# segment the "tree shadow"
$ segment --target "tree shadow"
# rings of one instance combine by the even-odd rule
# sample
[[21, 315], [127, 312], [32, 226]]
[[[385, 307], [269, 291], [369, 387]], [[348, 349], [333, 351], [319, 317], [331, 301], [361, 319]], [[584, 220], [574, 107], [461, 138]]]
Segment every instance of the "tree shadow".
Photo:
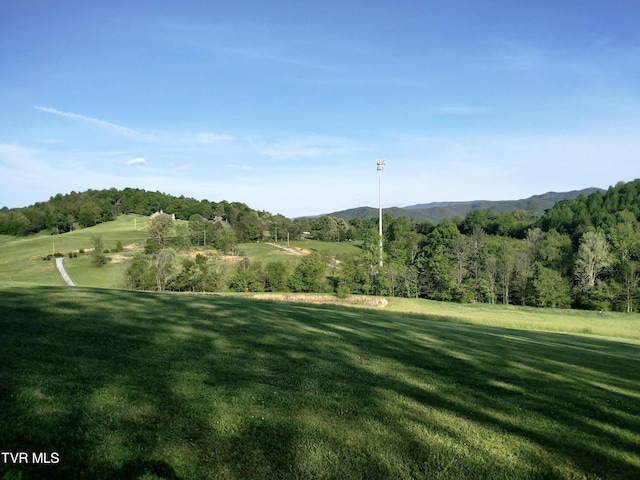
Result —
[[[27, 478], [460, 478], [561, 478], [573, 475], [625, 478], [639, 477], [637, 442], [640, 437], [640, 346], [606, 339], [449, 323], [379, 313], [222, 297], [140, 293], [110, 290], [50, 288], [2, 291], [0, 349], [0, 422], [10, 427], [0, 432], [2, 451], [59, 452], [61, 461], [55, 465], [0, 465], [0, 473], [21, 472]], [[505, 450], [496, 452], [496, 442]]]

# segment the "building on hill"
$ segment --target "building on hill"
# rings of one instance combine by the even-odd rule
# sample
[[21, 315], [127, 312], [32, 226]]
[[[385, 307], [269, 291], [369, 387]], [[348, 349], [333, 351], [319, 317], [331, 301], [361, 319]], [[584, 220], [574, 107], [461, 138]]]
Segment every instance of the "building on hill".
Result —
[[154, 213], [150, 215], [150, 219], [153, 219], [161, 215], [169, 215], [174, 221], [176, 220], [175, 215], [176, 214], [170, 214], [164, 213], [162, 209], [158, 212], [154, 212]]

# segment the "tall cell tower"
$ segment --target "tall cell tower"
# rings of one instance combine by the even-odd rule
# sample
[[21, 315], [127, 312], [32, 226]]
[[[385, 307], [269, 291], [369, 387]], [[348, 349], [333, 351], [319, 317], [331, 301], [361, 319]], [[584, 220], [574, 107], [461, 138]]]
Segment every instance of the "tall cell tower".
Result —
[[381, 268], [383, 265], [383, 254], [382, 231], [382, 213], [381, 190], [381, 186], [382, 172], [384, 169], [385, 164], [385, 160], [381, 159], [377, 159], [377, 170], [379, 174], [379, 264]]

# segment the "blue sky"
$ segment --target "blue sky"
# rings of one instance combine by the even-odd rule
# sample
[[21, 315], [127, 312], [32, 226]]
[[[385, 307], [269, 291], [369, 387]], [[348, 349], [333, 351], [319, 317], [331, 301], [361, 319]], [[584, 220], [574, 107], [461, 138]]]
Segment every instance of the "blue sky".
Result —
[[497, 0], [383, 1], [184, 1], [88, 2], [36, 0], [0, 0], [0, 206], [20, 207], [74, 190], [135, 187], [215, 201], [240, 201], [256, 209], [296, 217], [379, 203], [376, 158], [385, 158], [382, 206], [403, 206], [434, 201], [523, 198], [544, 192], [608, 186], [640, 177], [640, 7], [638, 0], [542, 0], [522, 2]]

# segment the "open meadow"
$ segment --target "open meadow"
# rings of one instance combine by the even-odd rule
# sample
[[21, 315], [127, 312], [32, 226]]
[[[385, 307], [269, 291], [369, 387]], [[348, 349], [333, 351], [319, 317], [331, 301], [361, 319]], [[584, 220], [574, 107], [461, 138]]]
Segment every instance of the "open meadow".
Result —
[[[116, 220], [100, 224], [93, 227], [77, 230], [58, 235], [50, 235], [45, 233], [24, 237], [0, 236], [0, 284], [18, 285], [22, 284], [41, 285], [63, 285], [64, 283], [56, 269], [54, 259], [43, 260], [43, 257], [59, 252], [66, 257], [69, 252], [89, 251], [93, 248], [92, 237], [99, 236], [103, 239], [104, 247], [111, 251], [115, 250], [118, 241], [124, 246], [142, 245], [147, 236], [148, 217], [136, 215], [121, 215]], [[108, 268], [106, 272], [90, 264], [89, 255], [65, 260], [65, 265], [74, 281], [76, 272], [81, 269], [86, 271], [78, 273], [82, 279], [79, 285], [102, 287], [114, 287], [112, 268]]]
[[[504, 322], [510, 316], [522, 325], [486, 326], [501, 308], [471, 310], [465, 305], [442, 306], [436, 302], [423, 303], [421, 316], [408, 304], [368, 309], [255, 300], [239, 296], [162, 294], [103, 289], [22, 286], [0, 287], [0, 447], [6, 452], [46, 452], [59, 460], [52, 464], [0, 464], [0, 478], [238, 478], [355, 478], [628, 479], [640, 477], [640, 342], [637, 316], [595, 317], [563, 314], [536, 316], [535, 309], [502, 309]], [[597, 321], [611, 322], [603, 332], [592, 330]], [[579, 328], [592, 329], [589, 336], [570, 332]]]

